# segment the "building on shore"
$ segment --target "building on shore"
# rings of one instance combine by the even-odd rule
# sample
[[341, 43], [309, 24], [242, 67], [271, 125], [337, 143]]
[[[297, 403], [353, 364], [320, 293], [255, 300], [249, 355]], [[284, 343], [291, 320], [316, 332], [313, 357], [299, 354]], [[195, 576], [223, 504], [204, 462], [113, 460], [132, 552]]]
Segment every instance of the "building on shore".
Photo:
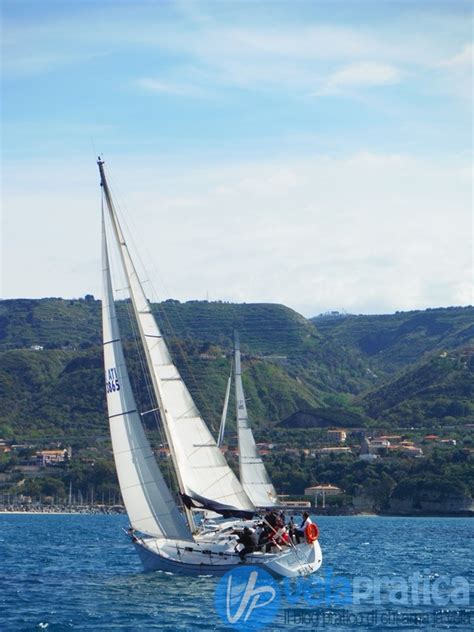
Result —
[[315, 507], [318, 507], [318, 497], [321, 496], [322, 500], [322, 507], [325, 508], [326, 506], [326, 496], [336, 496], [341, 495], [345, 492], [342, 489], [334, 485], [328, 484], [321, 484], [309, 487], [304, 490], [305, 495], [310, 496], [314, 496], [315, 502]]

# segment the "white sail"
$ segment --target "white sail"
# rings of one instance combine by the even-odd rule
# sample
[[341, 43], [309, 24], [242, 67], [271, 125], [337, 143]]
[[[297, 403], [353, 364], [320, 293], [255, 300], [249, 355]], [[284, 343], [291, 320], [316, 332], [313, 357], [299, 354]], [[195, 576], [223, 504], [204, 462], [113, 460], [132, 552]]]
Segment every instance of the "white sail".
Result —
[[165, 342], [153, 316], [150, 307], [131, 257], [120, 226], [104, 173], [103, 163], [99, 161], [102, 184], [111, 221], [115, 234], [129, 286], [130, 295], [150, 371], [153, 387], [181, 489], [187, 500], [222, 513], [238, 511], [252, 513], [254, 508], [236, 476], [230, 468], [200, 414], [170, 355]]
[[232, 364], [231, 369], [227, 384], [222, 415], [221, 416], [221, 420], [218, 438], [217, 444], [220, 448], [223, 444], [223, 440], [225, 431], [225, 427], [227, 418], [228, 407], [230, 392], [232, 377]]
[[255, 441], [249, 422], [242, 382], [240, 348], [238, 335], [235, 330], [234, 335], [235, 390], [238, 441], [239, 449], [239, 462], [240, 480], [245, 491], [255, 506], [261, 508], [267, 508], [277, 504], [277, 495], [258, 450]]
[[110, 429], [117, 474], [123, 499], [132, 527], [146, 534], [173, 539], [192, 539], [191, 534], [164, 480], [144, 431], [131, 388], [124, 357], [114, 302], [104, 222], [103, 219], [103, 288], [102, 311], [105, 376]]

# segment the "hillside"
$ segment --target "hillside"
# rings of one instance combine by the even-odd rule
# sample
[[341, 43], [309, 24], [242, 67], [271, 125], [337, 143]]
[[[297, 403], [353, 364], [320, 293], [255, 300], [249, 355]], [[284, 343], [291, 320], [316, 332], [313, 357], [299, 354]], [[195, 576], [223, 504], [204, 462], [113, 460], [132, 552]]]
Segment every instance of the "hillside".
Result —
[[[169, 300], [152, 306], [166, 338], [178, 353], [182, 344], [174, 344], [184, 340], [187, 354], [195, 354], [208, 345], [216, 345], [225, 353], [231, 353], [233, 327], [239, 330], [242, 346], [242, 351], [284, 366], [289, 374], [306, 382], [317, 391], [358, 393], [370, 384], [365, 367], [355, 352], [342, 345], [332, 343], [319, 333], [312, 323], [293, 310], [278, 304], [237, 304], [201, 301], [180, 302]], [[22, 299], [0, 301], [0, 351], [40, 345], [47, 349], [85, 349], [101, 343], [100, 302], [89, 296], [84, 299], [65, 300], [54, 298], [36, 300]], [[128, 302], [120, 302], [117, 307], [124, 338], [132, 339]]]
[[[236, 304], [192, 301], [185, 303], [169, 300], [152, 306], [167, 337], [175, 360], [206, 419], [215, 430], [218, 426], [230, 361], [233, 326], [239, 330], [243, 352], [244, 382], [254, 427], [274, 434], [282, 425], [293, 429], [343, 424], [350, 426], [372, 426], [380, 421], [396, 426], [428, 426], [439, 423], [462, 424], [472, 420], [471, 397], [472, 362], [468, 345], [473, 343], [473, 308], [448, 308], [381, 316], [349, 316], [337, 319], [315, 318], [310, 321], [285, 306], [266, 304]], [[88, 296], [84, 299], [5, 300], [0, 302], [0, 436], [35, 437], [74, 437], [78, 440], [107, 435], [103, 388], [100, 323], [100, 302]], [[129, 303], [121, 302], [118, 309], [133, 379], [140, 385], [139, 401], [143, 410], [151, 407], [143, 380], [139, 376], [139, 362], [128, 316]]]
[[474, 306], [430, 309], [423, 311], [399, 312], [389, 315], [370, 315], [366, 316], [346, 315], [339, 317], [315, 317], [310, 320], [322, 335], [335, 344], [348, 347], [369, 362], [373, 370], [384, 376], [394, 373], [420, 360], [426, 355], [437, 351], [454, 350], [473, 343], [474, 339]]
[[399, 423], [401, 419], [406, 419], [406, 425], [414, 426], [426, 424], [427, 419], [433, 428], [440, 424], [455, 423], [459, 420], [472, 420], [474, 413], [474, 347], [464, 347], [450, 352], [436, 353], [400, 373], [392, 380], [362, 397], [359, 402], [373, 418]]
[[[87, 300], [66, 300], [56, 299], [2, 301], [0, 308], [1, 327], [0, 334], [0, 436], [76, 438], [108, 434], [104, 403], [100, 333], [100, 303], [89, 296]], [[253, 305], [249, 306], [197, 303], [181, 304], [170, 300], [154, 307], [168, 337], [173, 356], [198, 405], [211, 427], [216, 429], [219, 422], [229, 367], [233, 323], [239, 327], [243, 344], [245, 372], [244, 381], [255, 426], [283, 418], [299, 408], [322, 405], [314, 384], [320, 377], [313, 378], [308, 370], [310, 386], [296, 376], [303, 363], [308, 363], [312, 353], [319, 352], [320, 338], [312, 325], [296, 313], [282, 306]], [[132, 377], [138, 387], [142, 410], [152, 408], [139, 368], [139, 359], [132, 338], [126, 303], [120, 303], [119, 308], [122, 330], [130, 341], [126, 346]]]

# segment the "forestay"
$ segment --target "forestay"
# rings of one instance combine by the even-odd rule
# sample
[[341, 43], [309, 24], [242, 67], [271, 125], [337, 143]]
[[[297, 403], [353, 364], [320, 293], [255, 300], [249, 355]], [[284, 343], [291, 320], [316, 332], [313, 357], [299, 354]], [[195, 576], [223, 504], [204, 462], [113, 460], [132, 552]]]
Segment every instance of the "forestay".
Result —
[[256, 445], [254, 437], [249, 422], [242, 382], [240, 349], [238, 333], [234, 330], [235, 390], [237, 425], [239, 452], [239, 462], [240, 480], [245, 491], [256, 508], [268, 508], [274, 506], [277, 502], [277, 494], [272, 484]]
[[174, 539], [192, 539], [191, 534], [164, 480], [144, 431], [131, 388], [124, 357], [114, 302], [104, 222], [103, 218], [103, 288], [102, 311], [104, 363], [109, 421], [114, 457], [122, 496], [132, 527], [142, 532], [153, 536]]
[[123, 235], [104, 174], [103, 165], [100, 161], [99, 166], [107, 205], [121, 255], [123, 265], [128, 281], [131, 300], [142, 340], [162, 421], [176, 469], [181, 489], [188, 501], [193, 500], [200, 506], [204, 506], [216, 511], [234, 513], [243, 512], [251, 515], [254, 508], [238, 479], [230, 468], [200, 414], [189, 392], [171, 358], [165, 342], [153, 316]]

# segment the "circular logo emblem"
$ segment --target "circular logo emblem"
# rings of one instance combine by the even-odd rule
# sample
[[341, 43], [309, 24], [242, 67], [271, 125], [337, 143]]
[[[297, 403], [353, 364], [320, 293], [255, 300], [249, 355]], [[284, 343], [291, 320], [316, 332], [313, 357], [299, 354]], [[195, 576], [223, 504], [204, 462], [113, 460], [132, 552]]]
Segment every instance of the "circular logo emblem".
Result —
[[240, 566], [225, 574], [219, 581], [215, 594], [215, 604], [216, 610], [221, 619], [229, 628], [239, 630], [257, 630], [263, 628], [271, 623], [278, 612], [280, 604], [280, 589], [278, 583], [267, 571], [255, 566]]

